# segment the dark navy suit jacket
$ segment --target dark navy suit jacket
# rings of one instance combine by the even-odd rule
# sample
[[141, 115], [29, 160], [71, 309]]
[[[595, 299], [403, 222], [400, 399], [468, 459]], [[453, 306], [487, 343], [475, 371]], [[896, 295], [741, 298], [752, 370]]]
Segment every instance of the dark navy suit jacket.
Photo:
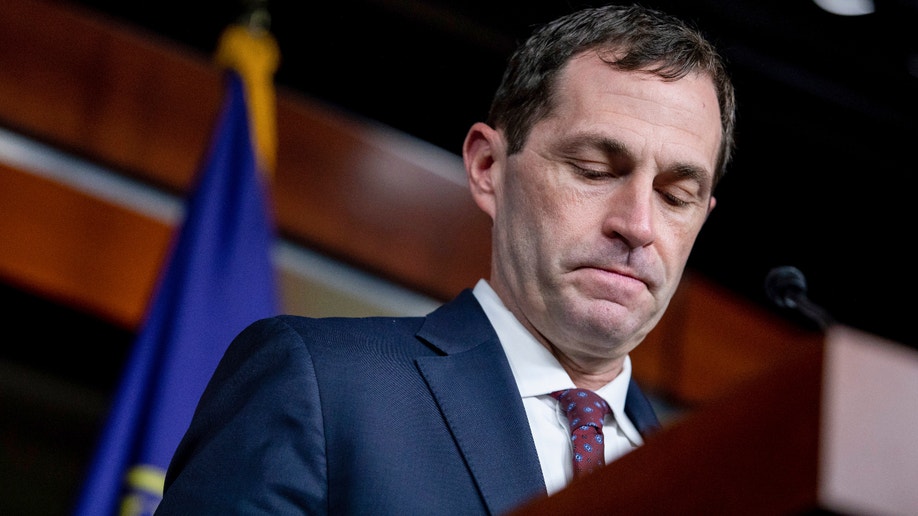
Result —
[[[497, 336], [470, 289], [425, 317], [328, 318], [320, 319], [291, 316], [269, 318], [252, 324], [233, 341], [202, 397], [191, 424], [167, 472], [165, 494], [156, 514], [281, 514], [466, 515], [504, 513], [546, 492], [539, 462], [520, 395]], [[659, 426], [651, 405], [632, 381], [625, 408], [638, 430], [645, 434]]]

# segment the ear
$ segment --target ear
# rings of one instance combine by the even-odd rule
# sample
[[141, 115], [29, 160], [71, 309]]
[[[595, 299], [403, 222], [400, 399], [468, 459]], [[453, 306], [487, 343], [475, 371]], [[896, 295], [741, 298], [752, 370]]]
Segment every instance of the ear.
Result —
[[709, 204], [705, 218], [707, 218], [711, 213], [716, 205], [716, 198], [712, 195], [710, 199]]
[[504, 149], [503, 140], [500, 133], [485, 123], [477, 122], [469, 129], [463, 145], [463, 158], [472, 196], [477, 205], [494, 220], [495, 215], [496, 197], [497, 188], [500, 180], [500, 171], [503, 163]]

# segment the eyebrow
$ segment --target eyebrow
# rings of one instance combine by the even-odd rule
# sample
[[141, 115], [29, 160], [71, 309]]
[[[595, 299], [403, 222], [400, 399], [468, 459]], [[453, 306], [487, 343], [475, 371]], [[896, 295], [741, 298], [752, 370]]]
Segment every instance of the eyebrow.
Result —
[[634, 162], [635, 158], [624, 143], [619, 140], [601, 134], [589, 133], [578, 133], [562, 140], [560, 143], [560, 149], [566, 153], [574, 153], [585, 148], [598, 149], [605, 154], [623, 157]]

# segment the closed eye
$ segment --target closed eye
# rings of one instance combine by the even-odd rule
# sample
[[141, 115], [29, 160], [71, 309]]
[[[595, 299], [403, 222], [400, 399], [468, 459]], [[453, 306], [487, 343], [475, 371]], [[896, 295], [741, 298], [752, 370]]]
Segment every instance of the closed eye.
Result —
[[689, 206], [701, 201], [705, 198], [708, 187], [707, 174], [700, 168], [689, 166], [678, 166], [673, 172], [661, 174], [655, 181], [657, 185], [656, 189], [668, 204], [677, 207]]
[[676, 207], [685, 207], [694, 203], [690, 200], [687, 200], [683, 198], [665, 190], [658, 190], [661, 196], [667, 204]]
[[610, 177], [614, 177], [613, 173], [607, 170], [602, 170], [590, 168], [575, 164], [571, 164], [577, 174], [587, 179], [597, 180]]

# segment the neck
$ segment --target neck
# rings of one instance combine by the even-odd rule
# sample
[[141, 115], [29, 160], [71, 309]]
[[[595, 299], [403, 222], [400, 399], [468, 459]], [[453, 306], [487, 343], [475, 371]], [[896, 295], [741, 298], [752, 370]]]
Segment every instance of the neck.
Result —
[[614, 359], [576, 360], [562, 353], [554, 347], [550, 347], [550, 350], [571, 378], [575, 386], [595, 391], [613, 381], [623, 370], [624, 356]]

